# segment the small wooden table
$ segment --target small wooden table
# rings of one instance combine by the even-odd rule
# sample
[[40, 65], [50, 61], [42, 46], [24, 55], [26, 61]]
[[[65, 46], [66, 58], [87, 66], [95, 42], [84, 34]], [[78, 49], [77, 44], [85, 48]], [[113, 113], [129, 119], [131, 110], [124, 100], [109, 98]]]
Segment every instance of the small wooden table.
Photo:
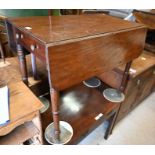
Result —
[[155, 53], [155, 10], [154, 9], [150, 10], [148, 13], [148, 11], [134, 10], [133, 13], [135, 17], [137, 22], [140, 23], [144, 24], [147, 28], [148, 30], [146, 38], [145, 49], [154, 53]]
[[[7, 125], [1, 126], [0, 127], [0, 136], [4, 136], [8, 134], [17, 127], [18, 127], [27, 122], [31, 122], [31, 121], [35, 122], [36, 125], [39, 131], [39, 138], [40, 144], [43, 144], [42, 137], [42, 129], [40, 119], [40, 115], [39, 111], [43, 106], [42, 104], [37, 98], [22, 81], [20, 82], [19, 82], [12, 84], [9, 85], [10, 93], [10, 121]], [[0, 137], [0, 141], [1, 143], [1, 138], [3, 137]], [[18, 144], [18, 142], [15, 143]], [[28, 125], [31, 126], [33, 125]], [[23, 136], [22, 134], [21, 137]], [[24, 132], [23, 133], [24, 135]], [[4, 137], [3, 138], [4, 140]]]
[[52, 104], [53, 119], [55, 127], [55, 134], [60, 135], [59, 122], [59, 92], [75, 85], [89, 78], [100, 74], [121, 64], [127, 64], [122, 84], [120, 89], [123, 91], [126, 84], [128, 73], [132, 60], [138, 57], [142, 51], [144, 46], [146, 32], [146, 28], [142, 24], [134, 23], [126, 21], [105, 15], [71, 15], [67, 16], [54, 17], [56, 16], [41, 17], [10, 18], [5, 21], [6, 23], [9, 37], [10, 47], [17, 51], [19, 59], [22, 76], [23, 81], [28, 85], [28, 77], [27, 73], [25, 56], [23, 50], [24, 47], [43, 62], [47, 66]]

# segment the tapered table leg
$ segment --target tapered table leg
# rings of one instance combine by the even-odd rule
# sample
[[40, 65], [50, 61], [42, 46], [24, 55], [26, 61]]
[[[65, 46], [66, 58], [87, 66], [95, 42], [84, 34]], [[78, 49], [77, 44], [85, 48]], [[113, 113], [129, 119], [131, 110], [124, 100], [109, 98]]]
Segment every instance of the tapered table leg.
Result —
[[28, 85], [28, 76], [27, 71], [26, 60], [24, 52], [21, 46], [22, 45], [17, 44], [17, 52], [20, 65], [21, 75], [22, 73], [22, 79], [25, 84]]
[[33, 76], [34, 80], [37, 80], [37, 72], [36, 59], [35, 55], [32, 53], [31, 54], [31, 60], [32, 68]]
[[71, 139], [73, 135], [73, 130], [70, 124], [64, 121], [60, 121], [59, 118], [59, 92], [52, 88], [50, 89], [51, 101], [52, 102], [51, 105], [53, 117], [53, 122], [47, 126], [46, 130], [45, 131], [45, 139], [51, 144], [67, 144]]
[[50, 91], [51, 98], [52, 104], [51, 105], [53, 117], [54, 126], [55, 132], [55, 138], [59, 141], [60, 132], [59, 121], [59, 94], [55, 89], [51, 88]]
[[[129, 76], [129, 72], [132, 62], [131, 60], [130, 62], [129, 62], [126, 64], [123, 76], [120, 88], [118, 89], [123, 92], [124, 92], [126, 88], [128, 81]], [[113, 129], [116, 123], [117, 118], [121, 107], [123, 102], [122, 103], [121, 102], [117, 112], [116, 113], [115, 117], [114, 117], [112, 122], [111, 120], [110, 128], [108, 132], [109, 132], [106, 138], [108, 138], [109, 135], [112, 134]]]
[[111, 129], [114, 122], [116, 115], [116, 111], [109, 119], [109, 123], [107, 128], [105, 134], [104, 138], [107, 139], [108, 139], [109, 135], [110, 135]]

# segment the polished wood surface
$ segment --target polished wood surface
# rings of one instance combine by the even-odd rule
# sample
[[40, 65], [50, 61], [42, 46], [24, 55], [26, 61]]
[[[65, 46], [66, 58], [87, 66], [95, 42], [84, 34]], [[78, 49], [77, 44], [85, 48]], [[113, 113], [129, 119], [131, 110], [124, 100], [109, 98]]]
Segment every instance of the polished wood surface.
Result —
[[[154, 82], [155, 84], [155, 56], [147, 51], [143, 51], [143, 53], [136, 59], [133, 62], [130, 69], [130, 75], [128, 80], [128, 84], [125, 91], [126, 97], [126, 98], [121, 107], [117, 120], [117, 122], [123, 118], [145, 99], [147, 96], [151, 94], [155, 87]], [[98, 77], [101, 79], [105, 82], [112, 87], [117, 88], [117, 89], [120, 87], [123, 75], [124, 67], [126, 65], [123, 65], [114, 70], [105, 73]]]
[[66, 88], [74, 85], [81, 81], [85, 80], [96, 75], [98, 75], [108, 70], [110, 70], [119, 65], [130, 61], [138, 57], [143, 49], [144, 45], [145, 37], [145, 29], [144, 28], [123, 32], [118, 33], [114, 33], [100, 37], [88, 39], [89, 40], [82, 40], [78, 42], [69, 43], [64, 45], [58, 45], [53, 47], [49, 47], [48, 52], [49, 65], [51, 66], [51, 82], [53, 87], [58, 90], [62, 90]]
[[13, 131], [5, 136], [1, 136], [0, 139], [0, 145], [23, 145], [24, 142], [40, 134], [39, 132], [40, 132], [32, 122], [28, 122], [24, 124], [23, 124], [18, 127]]
[[135, 17], [137, 22], [140, 23], [144, 24], [145, 25], [150, 29], [155, 29], [155, 12], [154, 11], [150, 12], [152, 11], [148, 12], [146, 12], [138, 10], [134, 10], [133, 14], [134, 14]]
[[[11, 48], [15, 41], [16, 42], [23, 46], [33, 53], [45, 63], [47, 62], [49, 66], [50, 78], [53, 88], [57, 90], [63, 90], [91, 77], [102, 73], [107, 70], [111, 70], [115, 66], [128, 62], [138, 57], [143, 49], [146, 29], [142, 25], [137, 23], [133, 23], [105, 15], [90, 15], [92, 16], [84, 15], [57, 17], [34, 17], [23, 18], [11, 19], [13, 18], [7, 20], [7, 27], [13, 30], [12, 35], [8, 29], [9, 37], [14, 39], [10, 41]], [[25, 30], [25, 24], [26, 20], [29, 20], [29, 26], [33, 29], [29, 30]], [[52, 22], [53, 26], [51, 32], [50, 29], [51, 27], [48, 22]], [[23, 74], [23, 78], [26, 79], [26, 74]], [[27, 65], [22, 60], [23, 66]], [[114, 54], [117, 59], [113, 58]], [[90, 61], [86, 61], [87, 58]], [[83, 25], [78, 25], [81, 23]], [[57, 33], [54, 31], [57, 30]], [[57, 37], [54, 36], [57, 34]], [[92, 22], [92, 18], [94, 19]], [[22, 71], [23, 73], [26, 71]]]
[[[67, 16], [58, 16], [32, 17], [12, 18], [7, 19], [7, 22], [12, 23], [14, 27], [18, 27], [21, 31], [26, 33], [34, 37], [42, 42], [47, 44], [52, 43], [62, 42], [66, 40], [77, 39], [85, 38], [86, 39], [87, 37], [101, 34], [105, 34], [111, 32], [121, 31], [127, 29], [134, 29], [142, 26], [141, 24], [128, 22], [120, 19], [105, 15], [75, 15], [69, 15]], [[29, 30], [25, 29], [25, 27], [30, 27], [33, 29]]]
[[[59, 91], [63, 91], [64, 89], [68, 89], [91, 77], [102, 73], [124, 63], [128, 63], [139, 56], [144, 46], [146, 29], [143, 25], [126, 21], [105, 15], [72, 15], [74, 16], [48, 17], [34, 17], [11, 19], [7, 19], [6, 23], [8, 28], [8, 33], [10, 37], [10, 45], [12, 48], [19, 44], [22, 47], [27, 49], [42, 61], [47, 66], [52, 105], [52, 111], [54, 115], [55, 130], [57, 134], [59, 127], [59, 123], [58, 116], [59, 110], [58, 108], [60, 104], [58, 97]], [[78, 134], [79, 139], [88, 128], [83, 126]], [[67, 119], [67, 113], [60, 115], [66, 119], [63, 120], [72, 120], [69, 116]], [[93, 97], [97, 106], [99, 100], [97, 94]], [[92, 110], [87, 107], [86, 106], [84, 112], [87, 108], [92, 116]], [[25, 61], [21, 61], [22, 65], [20, 66], [26, 66]], [[110, 110], [114, 111], [105, 105], [102, 107]], [[93, 121], [90, 121], [89, 128], [93, 125]], [[29, 31], [24, 28], [27, 26], [31, 28]], [[87, 112], [82, 116], [87, 118]], [[80, 130], [79, 126], [73, 130]], [[27, 78], [25, 73], [22, 78]], [[94, 106], [93, 111], [98, 111]], [[83, 92], [79, 97], [83, 98]], [[55, 90], [54, 95], [51, 90]], [[79, 122], [81, 126], [82, 119]], [[91, 93], [92, 97], [95, 93]], [[76, 120], [73, 122], [77, 124]], [[26, 21], [29, 21], [28, 25]], [[24, 67], [20, 68], [24, 70]], [[76, 105], [75, 101], [74, 105]]]
[[[66, 121], [72, 125], [73, 129], [73, 137], [69, 143], [67, 144], [76, 144], [89, 133], [95, 128], [106, 120], [109, 120], [114, 115], [117, 110], [119, 106], [119, 103], [112, 103], [106, 100], [102, 95], [103, 91], [106, 87], [102, 85], [98, 88], [97, 89], [91, 88], [89, 88], [82, 83], [80, 83], [80, 84], [60, 92], [60, 109], [60, 120]], [[51, 116], [46, 114], [51, 112], [50, 108], [46, 113], [42, 114], [44, 119], [44, 125], [47, 125], [46, 126], [50, 123], [49, 121], [51, 118]], [[104, 115], [98, 118], [100, 119], [95, 119], [99, 114], [103, 114]], [[48, 99], [50, 99], [50, 96], [47, 96]], [[103, 135], [104, 137], [104, 132]]]
[[145, 49], [151, 52], [155, 53], [155, 12], [153, 8], [152, 10], [151, 10], [148, 12], [143, 11], [139, 10], [135, 10], [133, 13], [135, 17], [137, 22], [144, 24], [147, 28], [148, 29], [146, 38]]
[[[155, 65], [155, 56], [154, 56], [148, 52], [144, 50], [142, 54], [132, 62], [131, 68], [130, 70], [130, 74], [129, 78], [132, 79], [136, 77], [145, 71], [149, 68]], [[121, 81], [123, 74], [125, 66], [126, 65], [123, 65], [119, 66], [119, 67], [112, 70], [104, 73], [98, 76], [101, 79], [112, 87], [117, 88], [119, 88], [121, 84]]]
[[153, 73], [155, 70], [155, 66], [148, 68], [143, 72], [136, 77], [133, 77], [135, 78], [129, 80], [127, 89], [126, 90], [126, 98], [121, 107], [120, 112], [118, 116], [117, 122], [122, 119], [137, 106], [148, 96], [151, 94], [154, 87], [155, 78], [155, 74]]
[[11, 84], [9, 85], [10, 91], [10, 121], [7, 125], [3, 126], [0, 127], [0, 136], [5, 135], [11, 131], [16, 127], [28, 121], [32, 121], [31, 120], [39, 115], [38, 111], [43, 107], [42, 103], [37, 99], [35, 95], [31, 92], [23, 82], [19, 82], [17, 83]]
[[21, 45], [18, 44], [17, 47], [18, 57], [20, 64], [20, 68], [21, 66], [20, 71], [21, 69], [22, 78], [23, 82], [28, 85], [28, 80], [27, 67], [25, 55], [23, 50], [21, 46]]

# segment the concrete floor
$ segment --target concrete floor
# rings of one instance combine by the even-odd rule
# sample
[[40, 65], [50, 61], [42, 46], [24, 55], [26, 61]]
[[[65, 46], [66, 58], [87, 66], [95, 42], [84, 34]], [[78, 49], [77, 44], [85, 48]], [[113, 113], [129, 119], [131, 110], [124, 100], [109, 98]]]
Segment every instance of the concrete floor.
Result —
[[78, 144], [81, 145], [151, 145], [155, 144], [155, 91], [138, 106], [127, 116], [117, 124], [113, 131], [113, 134], [107, 139], [109, 140], [104, 140], [103, 136], [105, 131], [106, 123], [105, 123], [101, 125], [97, 128], [83, 140]]

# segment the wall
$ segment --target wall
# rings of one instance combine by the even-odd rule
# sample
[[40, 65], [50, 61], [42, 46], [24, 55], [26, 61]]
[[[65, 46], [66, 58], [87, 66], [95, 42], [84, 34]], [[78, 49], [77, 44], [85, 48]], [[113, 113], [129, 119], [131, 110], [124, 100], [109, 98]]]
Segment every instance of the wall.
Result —
[[[27, 16], [44, 16], [48, 15], [48, 10], [46, 9], [0, 9], [0, 15], [6, 16], [9, 17], [19, 17], [19, 16], [21, 17], [24, 16], [22, 17]], [[60, 9], [54, 9], [53, 11], [54, 15], [60, 15], [59, 10]]]

